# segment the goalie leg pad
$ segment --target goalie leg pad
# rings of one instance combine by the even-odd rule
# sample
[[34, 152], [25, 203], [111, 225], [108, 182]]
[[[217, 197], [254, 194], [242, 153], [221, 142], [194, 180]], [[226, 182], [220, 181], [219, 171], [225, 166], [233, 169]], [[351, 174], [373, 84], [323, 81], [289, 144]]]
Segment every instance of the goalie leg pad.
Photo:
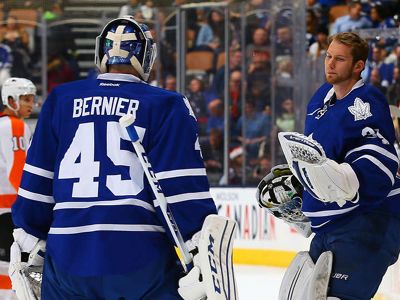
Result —
[[229, 218], [215, 215], [208, 215], [204, 222], [198, 247], [200, 263], [203, 276], [203, 281], [206, 289], [207, 299], [212, 300], [223, 300], [228, 299], [233, 300], [238, 299], [238, 292], [234, 272], [232, 259], [233, 243], [237, 227], [235, 221]]
[[315, 265], [311, 258], [308, 251], [302, 251], [297, 254], [286, 271], [280, 287], [278, 300], [327, 300], [327, 292], [332, 266], [333, 256], [331, 251], [322, 252]]

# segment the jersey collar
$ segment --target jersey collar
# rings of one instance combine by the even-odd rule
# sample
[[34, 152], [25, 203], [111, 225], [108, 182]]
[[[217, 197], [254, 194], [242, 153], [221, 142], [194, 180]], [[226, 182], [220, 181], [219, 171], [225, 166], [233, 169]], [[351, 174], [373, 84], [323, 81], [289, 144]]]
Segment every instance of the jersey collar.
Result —
[[105, 80], [120, 81], [132, 82], [141, 83], [147, 83], [141, 80], [137, 77], [131, 74], [115, 73], [105, 73], [103, 74], [99, 74], [97, 77], [97, 79]]
[[[344, 98], [348, 95], [354, 90], [363, 86], [364, 84], [363, 79], [360, 79], [352, 88], [349, 93], [345, 95], [342, 99]], [[335, 92], [333, 86], [328, 92], [326, 95], [326, 97], [324, 99], [324, 104], [328, 102], [331, 98]]]

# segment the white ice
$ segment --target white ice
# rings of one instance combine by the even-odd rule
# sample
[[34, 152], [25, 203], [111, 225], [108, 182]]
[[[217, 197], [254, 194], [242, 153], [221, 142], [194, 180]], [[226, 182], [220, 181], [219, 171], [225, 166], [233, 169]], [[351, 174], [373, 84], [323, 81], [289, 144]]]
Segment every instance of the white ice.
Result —
[[278, 298], [279, 287], [285, 271], [285, 268], [258, 266], [240, 265], [236, 264], [234, 265], [235, 271], [235, 275], [238, 288], [239, 300], [277, 300]]

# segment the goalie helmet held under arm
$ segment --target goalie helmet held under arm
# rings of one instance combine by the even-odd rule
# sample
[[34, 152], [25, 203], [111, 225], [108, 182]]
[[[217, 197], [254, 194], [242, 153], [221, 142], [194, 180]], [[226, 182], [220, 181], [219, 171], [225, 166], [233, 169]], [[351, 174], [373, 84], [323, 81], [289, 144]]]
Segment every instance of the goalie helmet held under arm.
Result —
[[156, 57], [156, 45], [150, 32], [146, 25], [138, 22], [131, 16], [123, 16], [125, 17], [115, 19], [109, 22], [104, 28], [100, 35], [96, 38], [95, 63], [102, 73], [108, 72], [108, 65], [129, 65], [133, 66], [140, 76], [142, 80], [147, 81]]
[[[36, 88], [34, 84], [29, 79], [13, 77], [6, 80], [2, 87], [1, 91], [2, 103], [9, 108], [14, 111], [18, 111], [20, 107], [19, 99], [20, 101], [20, 96], [25, 95], [36, 95]], [[18, 107], [15, 109], [9, 105], [9, 101], [8, 100], [11, 96]]]

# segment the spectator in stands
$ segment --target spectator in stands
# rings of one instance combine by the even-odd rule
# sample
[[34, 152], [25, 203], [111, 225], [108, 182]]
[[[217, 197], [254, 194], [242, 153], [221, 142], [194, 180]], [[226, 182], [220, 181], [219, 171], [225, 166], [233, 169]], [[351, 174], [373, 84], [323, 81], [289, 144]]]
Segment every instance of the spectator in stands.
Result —
[[201, 145], [201, 150], [207, 173], [210, 184], [217, 184], [221, 177], [223, 169], [224, 161], [223, 151], [224, 147], [223, 140], [223, 131], [218, 128], [214, 128], [210, 130], [210, 131], [208, 140], [204, 141]]
[[389, 105], [393, 105], [397, 107], [400, 107], [400, 81], [399, 66], [395, 66], [393, 72], [393, 82], [388, 88], [386, 93], [386, 97], [389, 103]]
[[306, 33], [307, 47], [307, 51], [308, 51], [310, 46], [317, 40], [317, 31], [319, 22], [317, 17], [312, 9], [307, 9], [306, 24]]
[[289, 132], [294, 131], [295, 127], [294, 112], [294, 108], [293, 101], [291, 98], [287, 98], [281, 102], [280, 108], [278, 110], [278, 114], [276, 119], [276, 123], [277, 131], [280, 132]]
[[285, 56], [294, 54], [293, 53], [293, 40], [292, 31], [290, 27], [288, 26], [284, 26], [282, 27], [278, 27], [277, 32], [276, 53], [275, 51], [276, 59], [278, 60], [280, 56]]
[[27, 32], [18, 22], [18, 18], [13, 15], [9, 15], [6, 20], [6, 25], [0, 28], [0, 43], [4, 44], [10, 47], [12, 52], [13, 58], [13, 63], [11, 71], [11, 76], [16, 77], [31, 78], [28, 69], [28, 65], [30, 62], [29, 48], [28, 47], [29, 41], [29, 37]]
[[342, 32], [350, 31], [355, 29], [370, 28], [372, 27], [372, 22], [364, 15], [362, 15], [363, 6], [362, 6], [361, 2], [352, 0], [348, 3], [349, 10], [349, 14], [342, 17], [337, 18], [334, 23], [332, 29], [331, 34], [334, 34]]
[[[176, 52], [176, 41], [177, 37], [176, 24], [176, 12], [172, 12], [172, 17], [167, 16], [167, 21], [165, 24], [165, 31], [164, 33], [165, 37], [165, 41], [168, 47], [173, 53]], [[197, 22], [197, 17], [196, 8], [187, 8], [186, 11], [187, 28], [196, 32], [199, 30]], [[172, 7], [176, 10], [181, 6], [187, 3], [187, 0], [175, 0]]]
[[193, 78], [190, 82], [189, 89], [186, 93], [187, 98], [190, 104], [197, 119], [198, 125], [198, 133], [199, 137], [206, 136], [206, 131], [207, 121], [209, 116], [206, 104], [205, 98], [202, 92], [204, 89], [204, 82], [197, 78]]
[[[211, 88], [214, 92], [218, 93], [218, 94], [222, 92], [224, 89], [225, 72], [226, 68], [223, 64], [217, 71], [214, 76]], [[242, 53], [240, 49], [238, 49], [230, 53], [229, 58], [229, 71], [230, 73], [234, 71], [240, 71], [241, 69], [242, 57]]]
[[217, 53], [221, 51], [224, 39], [224, 16], [222, 11], [218, 9], [213, 8], [209, 13], [207, 18], [207, 22], [203, 25], [199, 29], [194, 50], [197, 51], [213, 51]]
[[167, 76], [165, 80], [165, 89], [176, 92], [177, 86], [176, 77], [170, 74], [170, 75]]
[[145, 20], [149, 20], [153, 19], [154, 14], [153, 9], [154, 5], [153, 1], [146, 1], [144, 5], [141, 6], [141, 9], [142, 15]]
[[382, 80], [381, 83], [383, 87], [387, 88], [392, 81], [393, 77], [393, 72], [394, 64], [387, 64], [383, 61], [382, 48], [376, 46], [372, 48], [372, 60], [368, 60], [366, 64], [367, 68], [367, 78], [366, 83], [370, 84], [371, 71], [374, 69], [378, 69], [380, 73], [380, 76]]
[[216, 128], [220, 129], [223, 133], [224, 131], [224, 107], [223, 103], [221, 99], [214, 99], [209, 103], [208, 107], [210, 115], [209, 119], [207, 121], [207, 134], [209, 135], [211, 129]]
[[387, 87], [386, 89], [386, 87], [382, 85], [382, 79], [381, 81], [380, 71], [377, 69], [372, 69], [370, 74], [369, 83], [371, 85], [375, 87], [379, 90], [384, 94], [386, 94]]
[[[229, 154], [229, 175], [228, 184], [237, 185], [241, 185], [243, 180], [243, 148], [239, 146], [232, 149]], [[252, 176], [253, 170], [251, 166], [249, 166], [246, 162], [245, 166], [246, 178], [251, 180]], [[220, 181], [221, 186], [225, 181], [225, 177], [223, 176]]]
[[4, 44], [0, 44], [0, 88], [6, 80], [11, 77], [11, 71], [13, 63], [13, 58], [11, 48]]
[[252, 183], [258, 184], [264, 177], [270, 173], [272, 166], [271, 158], [267, 155], [260, 157], [258, 164], [255, 166], [253, 174], [253, 178]]
[[122, 17], [126, 15], [130, 15], [134, 16], [136, 13], [141, 11], [141, 3], [137, 0], [128, 0], [126, 4], [121, 7], [120, 10], [118, 17]]
[[266, 52], [270, 52], [271, 48], [269, 38], [269, 34], [267, 30], [263, 28], [256, 28], [252, 36], [252, 43], [247, 45], [246, 48], [246, 54], [248, 61], [250, 61], [255, 53], [255, 52], [259, 52], [261, 51]]
[[319, 24], [327, 24], [328, 20], [327, 16], [324, 16], [323, 14], [323, 10], [321, 6], [318, 2], [317, 0], [307, 0], [306, 2], [307, 8], [312, 10], [318, 19], [319, 20]]
[[49, 60], [47, 65], [48, 93], [50, 93], [54, 86], [76, 80], [75, 74], [70, 64], [66, 61], [64, 57], [55, 53], [48, 56]]
[[243, 116], [240, 117], [237, 123], [236, 132], [238, 133], [237, 140], [246, 146], [248, 157], [251, 160], [257, 159], [260, 146], [260, 144], [268, 138], [270, 133], [271, 127], [271, 120], [269, 116], [260, 112], [255, 111], [255, 105], [253, 99], [247, 99], [245, 106], [245, 140], [241, 134], [242, 130]]
[[270, 56], [269, 52], [263, 51], [256, 51], [252, 57], [251, 63], [248, 69], [247, 74], [248, 72], [247, 78], [248, 92], [251, 98], [253, 99], [256, 111], [260, 112], [264, 110], [266, 106], [270, 104], [271, 82], [270, 84], [271, 72]]
[[[373, 28], [379, 28], [383, 29], [396, 27], [396, 23], [392, 17], [388, 15], [386, 7], [379, 2], [371, 6], [370, 15], [371, 19], [373, 23]], [[388, 53], [392, 50], [396, 41], [395, 39], [387, 38], [388, 39], [383, 38], [379, 38], [377, 41], [372, 44], [372, 46], [378, 46], [385, 49]]]
[[[237, 71], [233, 71], [230, 76], [229, 83], [229, 93], [230, 113], [232, 118], [232, 122], [233, 122], [232, 126], [236, 126], [235, 125], [238, 119], [241, 115], [242, 92], [242, 72], [238, 70]], [[223, 99], [223, 93], [222, 92], [219, 99]]]
[[312, 44], [309, 49], [308, 56], [311, 60], [314, 60], [321, 56], [325, 54], [328, 47], [328, 41], [327, 43], [329, 32], [329, 31], [326, 25], [319, 25], [317, 31], [317, 41]]

